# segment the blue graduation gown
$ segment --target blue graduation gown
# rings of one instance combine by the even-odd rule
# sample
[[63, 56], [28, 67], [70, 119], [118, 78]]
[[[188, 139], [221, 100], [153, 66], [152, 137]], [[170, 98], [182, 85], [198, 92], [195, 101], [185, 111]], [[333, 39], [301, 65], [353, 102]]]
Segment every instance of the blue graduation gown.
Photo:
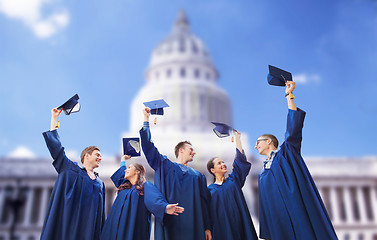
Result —
[[209, 211], [210, 194], [207, 188], [205, 176], [192, 168], [171, 161], [159, 153], [159, 152], [152, 142], [149, 128], [144, 127], [140, 131], [142, 149], [150, 166], [155, 170], [155, 184], [162, 193], [167, 202], [172, 203], [178, 203], [186, 210], [178, 216], [170, 215], [166, 215], [163, 220], [163, 225], [160, 221], [155, 223], [155, 239], [158, 240], [164, 239], [169, 240], [196, 240], [205, 239], [205, 229], [211, 230], [211, 225]]
[[237, 149], [236, 156], [233, 165], [233, 171], [222, 185], [214, 184], [209, 185], [208, 188], [211, 194], [211, 204], [210, 206], [211, 218], [213, 222], [213, 227], [212, 236], [214, 240], [258, 240], [258, 238], [242, 191], [246, 178], [250, 171], [251, 165], [246, 159], [246, 156]]
[[50, 199], [44, 223], [41, 235], [41, 239], [62, 240], [73, 239], [88, 240], [99, 239], [100, 234], [105, 218], [105, 208], [104, 204], [105, 196], [105, 188], [104, 184], [98, 177], [94, 180], [91, 179], [84, 168], [80, 168], [77, 163], [70, 161], [66, 156], [58, 135], [57, 130], [49, 131], [43, 133], [47, 146], [53, 159], [53, 164], [58, 174]]
[[[151, 215], [144, 203], [144, 199], [145, 195], [141, 195], [135, 185], [128, 189], [125, 189], [119, 192], [114, 202], [107, 218], [101, 234], [101, 240], [113, 239], [132, 240], [149, 240], [150, 236], [150, 227]], [[117, 188], [126, 181], [129, 181], [124, 178], [126, 166], [121, 166], [111, 177], [111, 178]]]
[[285, 136], [285, 140], [280, 149], [276, 154], [270, 169], [263, 169], [259, 176], [259, 201], [260, 209], [259, 213], [260, 225], [260, 237], [262, 238], [275, 240], [279, 239], [284, 240], [288, 239], [293, 240], [295, 239], [300, 240], [302, 239], [309, 240], [315, 239], [322, 240], [338, 239], [324, 205], [309, 171], [301, 155], [302, 128], [306, 113], [299, 108], [297, 111], [289, 110], [287, 120], [287, 128]]

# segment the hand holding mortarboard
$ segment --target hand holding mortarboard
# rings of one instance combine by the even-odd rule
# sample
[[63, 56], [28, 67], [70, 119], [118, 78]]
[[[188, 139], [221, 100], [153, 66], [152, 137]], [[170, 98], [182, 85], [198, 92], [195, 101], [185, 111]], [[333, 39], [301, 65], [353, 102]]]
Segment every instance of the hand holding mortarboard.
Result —
[[[150, 114], [155, 115], [164, 115], [164, 108], [170, 106], [162, 99], [158, 99], [160, 100], [156, 100], [142, 103], [149, 108], [149, 110]], [[156, 124], [157, 118], [155, 118], [154, 124]], [[144, 110], [144, 111], [145, 112], [147, 109]], [[144, 116], [146, 116], [145, 114], [144, 112]], [[148, 119], [149, 121], [149, 117], [148, 115]]]
[[[291, 73], [273, 66], [269, 65], [269, 73], [267, 77], [268, 82], [270, 85], [279, 86], [287, 86], [285, 85], [289, 82], [293, 82], [292, 75]], [[289, 92], [286, 91], [286, 92], [290, 97], [290, 99], [294, 99], [292, 92], [294, 88]], [[285, 89], [288, 90], [288, 89], [289, 88]]]
[[53, 108], [51, 111], [51, 118], [50, 131], [52, 131], [56, 129], [57, 127], [58, 129], [57, 119], [61, 112], [61, 110], [60, 112], [57, 108]]
[[123, 155], [121, 159], [121, 161], [124, 161], [125, 163], [125, 161], [130, 159], [132, 157], [129, 155]]
[[151, 109], [149, 107], [145, 107], [143, 110], [144, 117], [144, 121], [147, 122], [149, 122], [149, 118], [151, 114], [150, 115]]
[[57, 108], [56, 109], [56, 110], [60, 110], [58, 114], [57, 114], [55, 110], [53, 108], [54, 113], [52, 112], [53, 115], [56, 116], [55, 122], [55, 126], [52, 125], [52, 121], [50, 129], [51, 131], [56, 129], [60, 127], [60, 125], [59, 121], [56, 121], [58, 116], [60, 115], [61, 111], [65, 111], [63, 112], [67, 115], [71, 115], [69, 114], [74, 113], [80, 111], [81, 106], [80, 105], [78, 101], [79, 97], [78, 94], [75, 94], [74, 96]]

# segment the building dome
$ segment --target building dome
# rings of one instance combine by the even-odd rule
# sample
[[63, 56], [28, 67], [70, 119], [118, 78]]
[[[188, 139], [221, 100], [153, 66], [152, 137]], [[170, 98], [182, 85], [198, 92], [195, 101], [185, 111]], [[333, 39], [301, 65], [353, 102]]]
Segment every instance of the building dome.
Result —
[[182, 64], [189, 65], [195, 70], [194, 75], [202, 75], [204, 76], [203, 80], [215, 80], [218, 78], [218, 74], [213, 65], [212, 60], [207, 49], [201, 40], [191, 33], [189, 22], [184, 12], [180, 11], [177, 19], [173, 27], [171, 34], [159, 44], [157, 46], [153, 51], [148, 69], [146, 73], [146, 79], [153, 81], [165, 70], [167, 65], [176, 64]]
[[184, 12], [180, 11], [173, 27], [171, 34], [156, 47], [152, 52], [150, 62], [145, 74], [146, 83], [141, 89], [134, 100], [131, 109], [131, 123], [130, 130], [135, 131], [139, 129], [142, 118], [141, 111], [143, 102], [163, 98], [171, 107], [166, 109], [164, 117], [160, 118], [156, 131], [180, 133], [178, 132], [206, 132], [214, 128], [210, 121], [224, 122], [222, 123], [232, 124], [232, 113], [230, 100], [226, 92], [217, 86], [218, 73], [212, 62], [209, 52], [201, 40], [191, 33], [189, 22]]

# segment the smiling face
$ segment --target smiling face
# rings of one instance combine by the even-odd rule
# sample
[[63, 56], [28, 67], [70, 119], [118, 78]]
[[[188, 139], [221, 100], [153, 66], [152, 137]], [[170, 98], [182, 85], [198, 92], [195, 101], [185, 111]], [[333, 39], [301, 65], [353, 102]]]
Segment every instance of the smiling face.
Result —
[[130, 181], [135, 178], [136, 175], [136, 178], [139, 173], [140, 175], [140, 171], [137, 170], [133, 164], [132, 164], [125, 170], [125, 174], [124, 178]]
[[182, 157], [185, 162], [189, 162], [193, 161], [194, 155], [196, 154], [193, 148], [190, 144], [185, 143], [183, 147], [179, 149], [179, 153]]
[[85, 155], [84, 162], [93, 168], [93, 169], [99, 167], [100, 163], [102, 159], [102, 156], [99, 150], [94, 150], [91, 154], [87, 153]]
[[217, 175], [224, 176], [227, 172], [227, 167], [223, 160], [219, 159], [221, 158], [216, 158], [212, 161], [213, 163], [213, 168], [211, 168], [211, 172], [215, 175]]

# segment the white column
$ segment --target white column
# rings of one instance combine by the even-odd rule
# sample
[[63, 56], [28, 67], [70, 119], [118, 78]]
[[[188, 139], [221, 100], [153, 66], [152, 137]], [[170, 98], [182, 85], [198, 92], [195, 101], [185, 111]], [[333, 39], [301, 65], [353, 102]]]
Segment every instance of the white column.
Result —
[[31, 215], [33, 207], [32, 205], [34, 198], [34, 188], [32, 187], [30, 187], [29, 191], [28, 191], [26, 200], [25, 209], [25, 213], [23, 221], [23, 225], [26, 226], [30, 225]]
[[38, 226], [42, 226], [43, 224], [46, 212], [48, 200], [48, 187], [46, 186], [42, 188], [42, 192], [41, 196], [39, 216], [38, 222]]
[[377, 194], [376, 187], [372, 186], [370, 189], [370, 199], [372, 208], [372, 212], [375, 225], [376, 223], [377, 225]]
[[366, 201], [363, 197], [362, 187], [357, 187], [356, 189], [357, 201], [359, 209], [360, 217], [360, 221], [361, 223], [365, 223], [369, 220], [367, 220], [366, 209]]
[[339, 203], [338, 198], [336, 194], [336, 188], [334, 187], [330, 187], [329, 190], [330, 199], [332, 214], [332, 220], [333, 224], [336, 224], [340, 222], [341, 221], [339, 207]]
[[344, 187], [343, 191], [344, 195], [344, 199], [346, 212], [346, 221], [347, 223], [351, 223], [355, 222], [354, 214], [352, 205], [350, 189], [349, 187]]

